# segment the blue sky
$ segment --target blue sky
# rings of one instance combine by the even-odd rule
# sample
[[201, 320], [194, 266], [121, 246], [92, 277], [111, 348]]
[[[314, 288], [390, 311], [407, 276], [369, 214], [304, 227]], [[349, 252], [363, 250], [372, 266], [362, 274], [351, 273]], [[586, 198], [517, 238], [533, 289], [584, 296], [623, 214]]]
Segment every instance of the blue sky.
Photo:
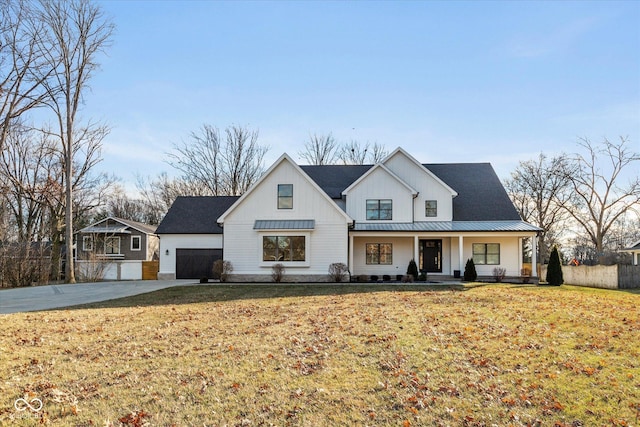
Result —
[[627, 136], [640, 151], [640, 2], [550, 2], [436, 2], [333, 2], [236, 2], [102, 1], [101, 5], [117, 26], [112, 46], [101, 60], [102, 68], [93, 78], [82, 117], [103, 120], [113, 129], [104, 142], [102, 169], [118, 175], [132, 188], [136, 173], [152, 177], [163, 171], [175, 173], [165, 162], [167, 152], [207, 122], [222, 129], [233, 123], [260, 130], [259, 143], [270, 146], [266, 167], [285, 151], [296, 159], [310, 133], [331, 133], [340, 141], [378, 142], [391, 150], [400, 145], [421, 162], [491, 162], [501, 178], [508, 177], [519, 161], [531, 159], [541, 153], [574, 152], [579, 136], [597, 140]]

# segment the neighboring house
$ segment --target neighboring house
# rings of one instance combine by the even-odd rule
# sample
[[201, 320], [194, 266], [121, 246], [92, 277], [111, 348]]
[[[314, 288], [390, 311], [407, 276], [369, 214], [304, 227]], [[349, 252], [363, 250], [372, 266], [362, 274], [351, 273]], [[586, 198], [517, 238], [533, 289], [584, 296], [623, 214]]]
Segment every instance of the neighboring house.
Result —
[[143, 262], [158, 259], [159, 241], [156, 231], [156, 227], [137, 222], [114, 217], [108, 217], [102, 220], [82, 229], [77, 232], [76, 252], [77, 266], [80, 274], [86, 277], [94, 279], [119, 280], [139, 280], [143, 278]]
[[628, 248], [623, 249], [622, 251], [624, 252], [628, 252], [631, 254], [632, 258], [632, 265], [636, 266], [640, 265], [640, 241], [639, 241], [634, 244]]
[[229, 281], [271, 281], [272, 266], [278, 262], [285, 266], [285, 281], [327, 281], [329, 264], [340, 262], [346, 264], [352, 277], [360, 275], [396, 276], [405, 274], [411, 258], [430, 276], [458, 276], [463, 271], [467, 259], [473, 258], [479, 276], [492, 276], [494, 268], [505, 268], [507, 276], [520, 276], [526, 266], [523, 262], [523, 239], [531, 238], [534, 255], [538, 228], [522, 221], [490, 164], [486, 163], [456, 164], [421, 164], [399, 147], [378, 165], [361, 165], [298, 166], [287, 154], [282, 155], [242, 197], [188, 197], [178, 198], [157, 230], [161, 242], [159, 278], [188, 278], [179, 267], [190, 262], [189, 251], [207, 249], [209, 256], [203, 275], [216, 258], [224, 258], [234, 266]]

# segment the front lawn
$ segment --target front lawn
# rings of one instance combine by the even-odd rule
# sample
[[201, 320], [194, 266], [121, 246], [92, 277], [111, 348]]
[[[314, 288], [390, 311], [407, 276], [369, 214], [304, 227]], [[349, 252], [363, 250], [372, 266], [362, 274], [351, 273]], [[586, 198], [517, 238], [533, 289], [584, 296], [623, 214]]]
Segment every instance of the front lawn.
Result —
[[215, 285], [175, 288], [126, 299], [72, 309], [0, 316], [0, 423], [7, 425], [160, 425], [294, 425], [317, 426], [325, 425], [582, 426], [639, 426], [640, 411], [640, 294], [579, 288], [496, 285], [443, 288], [337, 285], [315, 286], [247, 286]]

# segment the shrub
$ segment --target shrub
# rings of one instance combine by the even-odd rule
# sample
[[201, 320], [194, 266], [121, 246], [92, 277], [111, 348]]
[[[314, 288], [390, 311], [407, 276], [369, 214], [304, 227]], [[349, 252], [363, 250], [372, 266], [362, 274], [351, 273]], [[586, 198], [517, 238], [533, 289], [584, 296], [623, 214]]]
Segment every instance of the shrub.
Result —
[[413, 279], [417, 279], [419, 275], [417, 265], [414, 259], [411, 259], [408, 266], [407, 271], [407, 275], [409, 275], [413, 276]]
[[420, 273], [420, 275], [419, 275], [417, 280], [420, 281], [424, 282], [427, 280], [427, 276], [426, 273]]
[[339, 282], [343, 281], [344, 275], [348, 272], [348, 268], [346, 264], [342, 263], [331, 263], [328, 271], [331, 280], [335, 282]]
[[501, 267], [495, 267], [493, 270], [493, 275], [496, 282], [502, 282], [506, 275], [506, 269]]
[[464, 277], [464, 281], [472, 281], [470, 282], [477, 280], [477, 274], [476, 270], [475, 265], [472, 258], [468, 259], [465, 266]]
[[547, 281], [549, 285], [555, 286], [559, 286], [564, 283], [562, 269], [560, 259], [557, 248], [557, 246], [554, 246], [550, 255], [549, 262], [547, 269], [546, 281]]
[[379, 278], [377, 275], [371, 275], [370, 279], [372, 283], [373, 282], [377, 282]]
[[279, 283], [281, 282], [285, 272], [285, 268], [283, 264], [279, 263], [272, 265], [272, 278], [275, 283]]
[[199, 283], [208, 283], [208, 278], [206, 277], [201, 277], [199, 281]]
[[403, 276], [402, 277], [402, 283], [413, 283], [414, 280], [414, 276], [410, 274], [408, 274]]
[[214, 262], [213, 271], [213, 278], [219, 280], [222, 282], [226, 282], [229, 273], [233, 272], [233, 267], [230, 261], [227, 261], [219, 259]]
[[369, 276], [367, 275], [359, 275], [358, 278], [358, 282], [368, 282], [369, 280]]
[[384, 275], [383, 276], [383, 281], [387, 282], [391, 280], [391, 276], [386, 274]]

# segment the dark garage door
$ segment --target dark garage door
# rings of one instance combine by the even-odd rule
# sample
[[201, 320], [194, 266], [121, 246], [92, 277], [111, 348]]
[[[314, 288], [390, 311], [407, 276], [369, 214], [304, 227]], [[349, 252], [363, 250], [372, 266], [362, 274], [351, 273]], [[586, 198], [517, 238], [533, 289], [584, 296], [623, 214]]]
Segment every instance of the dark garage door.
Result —
[[212, 278], [212, 269], [215, 261], [222, 258], [222, 249], [176, 249], [176, 279], [191, 279]]

